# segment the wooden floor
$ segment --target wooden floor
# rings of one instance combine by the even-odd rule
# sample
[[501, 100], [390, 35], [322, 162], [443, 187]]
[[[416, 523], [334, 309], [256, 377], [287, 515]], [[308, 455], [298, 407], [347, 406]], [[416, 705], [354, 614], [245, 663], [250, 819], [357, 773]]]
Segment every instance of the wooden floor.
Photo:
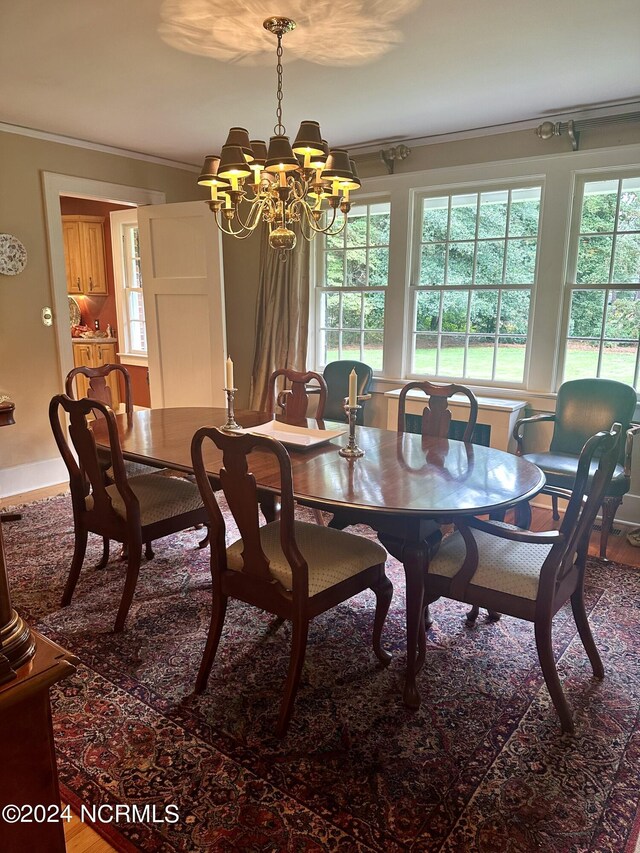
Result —
[[[116, 850], [105, 841], [87, 824], [83, 823], [74, 814], [74, 819], [64, 826], [68, 853], [109, 853]], [[627, 526], [619, 526], [620, 534], [610, 536], [607, 555], [609, 559], [626, 564], [640, 567], [640, 547], [631, 546], [626, 539]], [[9, 499], [0, 500], [0, 509], [13, 505], [61, 494], [66, 491], [65, 487], [57, 486], [24, 495], [13, 496]], [[533, 507], [532, 530], [544, 530], [559, 526], [559, 522], [552, 522], [551, 511]], [[591, 538], [589, 553], [597, 556], [599, 552], [599, 532], [593, 531]]]

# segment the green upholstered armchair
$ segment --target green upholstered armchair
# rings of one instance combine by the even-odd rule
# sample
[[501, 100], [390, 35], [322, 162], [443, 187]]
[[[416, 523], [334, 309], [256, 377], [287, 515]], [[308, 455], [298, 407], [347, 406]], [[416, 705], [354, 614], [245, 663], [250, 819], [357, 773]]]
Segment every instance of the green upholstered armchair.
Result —
[[[347, 421], [344, 409], [344, 398], [348, 396], [349, 373], [354, 368], [358, 377], [357, 392], [358, 396], [367, 395], [373, 376], [373, 371], [370, 366], [362, 362], [354, 360], [342, 360], [329, 363], [324, 368], [323, 375], [327, 385], [328, 393], [323, 418], [327, 420]], [[357, 413], [356, 423], [363, 424], [363, 407]]]
[[[601, 430], [609, 430], [615, 421], [622, 425], [619, 442], [619, 459], [602, 503], [602, 524], [600, 542], [600, 557], [606, 557], [607, 541], [618, 508], [624, 495], [629, 491], [632, 442], [633, 436], [640, 426], [632, 423], [637, 401], [637, 394], [633, 387], [617, 381], [599, 378], [587, 378], [565, 382], [558, 391], [555, 414], [542, 414], [520, 420], [516, 423], [513, 434], [517, 444], [517, 454], [535, 463], [545, 472], [548, 486], [569, 490], [573, 488], [581, 449], [591, 435]], [[554, 422], [553, 433], [549, 450], [545, 452], [524, 453], [523, 442], [524, 428], [545, 421]], [[554, 519], [558, 519], [558, 495], [552, 495]]]

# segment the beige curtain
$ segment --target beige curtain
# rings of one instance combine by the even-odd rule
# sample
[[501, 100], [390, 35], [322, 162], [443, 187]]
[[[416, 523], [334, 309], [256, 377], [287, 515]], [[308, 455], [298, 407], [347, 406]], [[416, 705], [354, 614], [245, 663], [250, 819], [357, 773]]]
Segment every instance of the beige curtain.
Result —
[[306, 357], [308, 337], [309, 302], [309, 244], [295, 228], [298, 236], [296, 248], [289, 253], [286, 261], [282, 260], [278, 251], [270, 248], [268, 241], [268, 226], [264, 225], [261, 237], [261, 257], [254, 358], [251, 382], [250, 408], [262, 411], [267, 409], [267, 386], [269, 377], [275, 369], [288, 367], [300, 371], [306, 369]]

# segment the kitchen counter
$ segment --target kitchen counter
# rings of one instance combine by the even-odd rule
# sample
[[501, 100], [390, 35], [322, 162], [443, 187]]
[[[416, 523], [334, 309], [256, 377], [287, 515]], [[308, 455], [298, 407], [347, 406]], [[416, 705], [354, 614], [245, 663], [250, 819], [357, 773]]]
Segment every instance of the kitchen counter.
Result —
[[117, 343], [117, 338], [111, 337], [99, 337], [95, 336], [97, 337], [72, 338], [72, 344], [102, 344]]

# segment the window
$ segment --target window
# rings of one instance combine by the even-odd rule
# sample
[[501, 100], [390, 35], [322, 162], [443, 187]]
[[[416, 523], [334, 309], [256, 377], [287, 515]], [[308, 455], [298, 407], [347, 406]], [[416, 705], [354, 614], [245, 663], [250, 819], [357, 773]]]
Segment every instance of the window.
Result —
[[441, 192], [418, 197], [417, 234], [413, 249], [413, 281], [411, 305], [411, 351], [409, 374], [450, 379], [466, 379], [505, 384], [518, 384], [524, 381], [531, 298], [536, 279], [541, 187], [521, 185], [460, 192]]
[[127, 356], [133, 357], [135, 363], [146, 363], [147, 345], [138, 232], [137, 213], [135, 209], [111, 212], [112, 245], [117, 306], [120, 330], [119, 338], [125, 363]]
[[564, 369], [564, 379], [592, 376], [601, 376], [638, 386], [639, 376], [638, 346], [640, 330], [640, 175], [629, 177], [584, 180], [578, 185], [577, 202], [574, 216], [577, 221], [572, 243], [567, 282], [569, 309]]
[[146, 334], [140, 263], [140, 256], [137, 224], [125, 224], [122, 229], [124, 264], [124, 299], [126, 334], [128, 345], [128, 352], [135, 354], [142, 354], [147, 352]]
[[345, 235], [316, 241], [313, 310], [310, 317], [314, 367], [321, 370], [328, 360], [352, 356], [375, 366], [374, 392], [384, 393], [415, 377], [443, 382], [460, 381], [482, 396], [525, 398], [543, 411], [562, 382], [575, 376], [610, 376], [640, 388], [640, 144], [505, 160], [436, 166], [432, 169], [366, 178], [366, 196], [356, 197]]
[[349, 213], [346, 228], [337, 236], [325, 238], [323, 247], [318, 253], [317, 299], [316, 303], [318, 338], [317, 362], [320, 367], [336, 359], [354, 359], [364, 361], [377, 371], [383, 368], [383, 341], [386, 291], [388, 283], [389, 267], [390, 202], [369, 202], [354, 205]]

